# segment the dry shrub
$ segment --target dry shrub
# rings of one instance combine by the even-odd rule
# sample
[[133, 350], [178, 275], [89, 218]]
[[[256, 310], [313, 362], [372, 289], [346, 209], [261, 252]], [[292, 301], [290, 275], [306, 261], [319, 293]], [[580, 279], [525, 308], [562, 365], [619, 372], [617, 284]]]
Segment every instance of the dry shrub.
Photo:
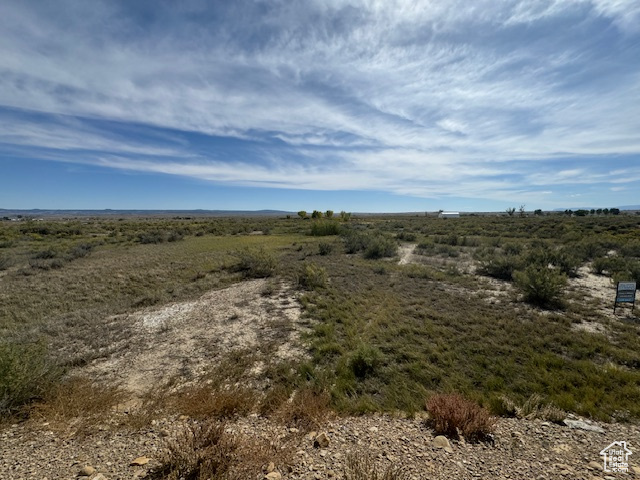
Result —
[[439, 394], [431, 397], [427, 403], [426, 407], [431, 417], [429, 421], [437, 434], [443, 434], [456, 439], [460, 434], [470, 441], [481, 440], [493, 431], [495, 421], [486, 409], [467, 399], [458, 394]]
[[292, 426], [309, 431], [317, 428], [324, 423], [330, 412], [329, 406], [330, 400], [329, 394], [325, 392], [317, 392], [311, 389], [303, 389], [296, 392], [290, 400], [282, 403], [276, 413], [276, 417], [287, 425]]
[[168, 441], [167, 447], [160, 459], [160, 466], [151, 473], [151, 478], [171, 480], [194, 480], [207, 479], [213, 480], [222, 479], [229, 480], [255, 478], [262, 472], [263, 466], [271, 462], [281, 468], [291, 462], [292, 449], [286, 446], [270, 443], [265, 439], [251, 438], [229, 432], [224, 423], [214, 420], [208, 420], [204, 422], [189, 425], [173, 439]]
[[532, 394], [521, 406], [506, 396], [499, 397], [500, 405], [501, 409], [506, 415], [520, 418], [531, 419], [540, 419], [557, 423], [561, 423], [566, 417], [566, 412], [552, 404], [544, 401], [543, 397], [537, 394]]
[[198, 385], [182, 389], [173, 395], [170, 402], [171, 406], [183, 414], [195, 418], [203, 418], [207, 417], [220, 418], [228, 418], [247, 414], [251, 412], [256, 403], [256, 395], [252, 390], [242, 387], [235, 387], [228, 389], [218, 389], [206, 384], [204, 385]]
[[369, 456], [359, 453], [355, 453], [347, 456], [345, 470], [345, 480], [408, 480], [410, 477], [403, 469], [392, 466], [388, 466], [383, 472], [379, 470]]
[[258, 408], [258, 413], [263, 416], [269, 416], [279, 411], [286, 402], [288, 402], [292, 391], [285, 386], [276, 384], [269, 389], [264, 395], [260, 401]]
[[62, 383], [55, 385], [44, 397], [42, 402], [33, 406], [32, 415], [39, 416], [62, 428], [71, 425], [80, 433], [91, 430], [95, 423], [106, 419], [112, 412], [113, 408], [122, 402], [124, 398], [124, 394], [118, 387], [98, 384], [85, 377], [73, 377]]

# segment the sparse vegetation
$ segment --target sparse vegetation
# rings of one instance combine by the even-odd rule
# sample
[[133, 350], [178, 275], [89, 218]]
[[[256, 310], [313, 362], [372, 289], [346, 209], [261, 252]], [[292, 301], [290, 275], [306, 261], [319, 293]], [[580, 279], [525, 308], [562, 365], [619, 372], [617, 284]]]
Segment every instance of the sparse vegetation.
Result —
[[[249, 408], [273, 412], [303, 388], [327, 392], [331, 407], [342, 412], [395, 411], [418, 412], [432, 392], [454, 391], [499, 410], [497, 399], [505, 395], [521, 408], [535, 393], [546, 392], [545, 405], [601, 420], [640, 418], [640, 395], [636, 387], [640, 379], [640, 341], [637, 323], [610, 320], [571, 278], [584, 272], [587, 265], [613, 280], [639, 278], [637, 216], [596, 214], [582, 216], [559, 214], [481, 217], [462, 216], [454, 222], [443, 222], [431, 217], [354, 217], [344, 212], [333, 221], [326, 211], [321, 218], [301, 222], [284, 219], [107, 219], [0, 222], [0, 264], [2, 287], [0, 291], [0, 368], [13, 373], [0, 375], [2, 415], [18, 414], [35, 403], [63, 401], [51, 393], [65, 371], [90, 362], [127, 334], [103, 319], [196, 298], [205, 293], [246, 279], [271, 277], [273, 283], [260, 287], [265, 301], [280, 296], [279, 285], [298, 281], [303, 290], [298, 293], [311, 327], [304, 340], [310, 349], [311, 360], [294, 360], [285, 366], [266, 361], [277, 348], [277, 342], [257, 352], [247, 369], [263, 360], [269, 390], [245, 397], [241, 407], [222, 407], [220, 417], [243, 415]], [[418, 243], [419, 264], [400, 265], [387, 259], [397, 254], [398, 240]], [[202, 398], [230, 405], [219, 392], [230, 391], [240, 373], [227, 364], [230, 377]], [[339, 227], [340, 241], [327, 242], [309, 235], [315, 224], [324, 232]], [[574, 327], [584, 322], [606, 325], [607, 335], [578, 332]], [[157, 236], [158, 232], [176, 232], [183, 240], [142, 243], [141, 238]], [[563, 306], [561, 310], [542, 311], [522, 304], [520, 298], [548, 309]], [[43, 340], [34, 344], [20, 341], [27, 335]], [[476, 272], [506, 281], [494, 282], [476, 276]], [[264, 403], [268, 393], [273, 405]]]
[[345, 480], [407, 480], [411, 477], [401, 469], [393, 466], [388, 466], [384, 469], [378, 468], [375, 464], [371, 457], [363, 453], [352, 453], [347, 456], [345, 470]]
[[460, 435], [471, 441], [482, 440], [493, 431], [495, 421], [490, 416], [488, 411], [475, 403], [457, 394], [438, 394], [431, 397], [426, 404], [426, 408], [429, 414], [428, 424], [433, 427], [436, 433], [456, 438]]

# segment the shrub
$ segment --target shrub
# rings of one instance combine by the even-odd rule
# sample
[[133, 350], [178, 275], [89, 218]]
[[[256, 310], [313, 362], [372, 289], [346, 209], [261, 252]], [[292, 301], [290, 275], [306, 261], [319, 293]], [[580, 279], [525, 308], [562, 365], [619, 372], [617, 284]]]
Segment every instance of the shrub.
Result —
[[183, 431], [172, 441], [168, 443], [168, 447], [164, 455], [160, 460], [160, 467], [153, 473], [152, 478], [161, 478], [169, 480], [188, 479], [225, 479], [231, 467], [238, 445], [236, 438], [232, 434], [225, 432], [225, 424], [213, 421], [191, 425]]
[[333, 249], [333, 245], [329, 243], [324, 242], [320, 242], [318, 246], [319, 250], [319, 254], [324, 256], [329, 254], [331, 253]]
[[498, 400], [496, 408], [502, 415], [527, 419], [538, 419], [560, 423], [566, 418], [566, 412], [550, 403], [544, 402], [542, 397], [537, 394], [532, 394], [522, 405], [518, 404], [505, 396], [501, 396]]
[[427, 403], [426, 408], [430, 415], [428, 422], [437, 434], [442, 434], [456, 439], [461, 434], [470, 441], [482, 440], [489, 434], [493, 432], [495, 422], [487, 410], [457, 394], [438, 394], [431, 397]]
[[381, 362], [381, 354], [379, 350], [369, 345], [360, 345], [352, 355], [349, 361], [349, 366], [354, 375], [359, 379], [363, 379], [374, 374]]
[[514, 256], [501, 256], [494, 256], [483, 262], [481, 264], [479, 268], [479, 272], [484, 275], [503, 280], [511, 281], [513, 278], [514, 271], [521, 267], [522, 261], [520, 257]]
[[565, 275], [554, 269], [537, 265], [531, 265], [523, 271], [518, 271], [514, 273], [514, 277], [516, 284], [524, 294], [525, 301], [536, 305], [549, 307], [558, 305], [562, 293], [567, 283], [567, 279]]
[[186, 388], [176, 393], [171, 400], [171, 404], [182, 414], [195, 418], [215, 418], [222, 419], [250, 413], [256, 403], [256, 397], [253, 391], [247, 388], [241, 387], [236, 387], [228, 389], [219, 389], [209, 385], [197, 385], [197, 386]]
[[261, 248], [257, 250], [247, 248], [235, 254], [239, 261], [235, 268], [242, 273], [246, 278], [264, 278], [272, 276], [275, 272], [277, 265], [277, 259], [270, 253]]
[[296, 392], [291, 399], [282, 402], [275, 415], [280, 421], [287, 425], [309, 431], [320, 427], [327, 418], [330, 413], [329, 405], [330, 403], [330, 398], [329, 394], [323, 391], [319, 392], [306, 388]]
[[343, 235], [343, 239], [345, 247], [346, 253], [356, 253], [365, 249], [368, 242], [368, 235], [364, 233], [356, 232], [352, 231], [348, 231]]
[[392, 257], [396, 255], [398, 247], [396, 242], [394, 239], [381, 235], [376, 235], [368, 240], [364, 253], [364, 257], [368, 259], [377, 259], [385, 257]]
[[88, 255], [93, 249], [93, 245], [85, 243], [77, 245], [70, 249], [67, 255], [67, 260], [72, 260], [84, 257]]
[[13, 260], [10, 256], [6, 255], [0, 255], [0, 271], [6, 270], [7, 269], [13, 265]]
[[53, 362], [48, 356], [46, 345], [41, 342], [27, 344], [7, 343], [0, 343], [0, 416], [12, 414], [33, 401], [42, 397], [62, 375], [62, 371]]
[[340, 226], [338, 222], [334, 221], [315, 221], [311, 226], [310, 234], [313, 236], [321, 236], [338, 235], [340, 232]]
[[297, 277], [297, 284], [303, 288], [310, 290], [326, 286], [327, 282], [327, 275], [326, 270], [322, 267], [318, 266], [314, 263], [305, 263], [302, 268]]
[[271, 462], [282, 468], [291, 463], [292, 450], [278, 441], [251, 437], [228, 432], [224, 423], [210, 420], [195, 424], [190, 424], [173, 439], [167, 442], [167, 447], [159, 460], [160, 465], [149, 473], [150, 479], [177, 480], [197, 480], [201, 479], [216, 480], [236, 480], [263, 477], [263, 467]]
[[416, 233], [411, 232], [403, 231], [396, 235], [396, 238], [403, 241], [411, 242], [416, 241], [417, 237]]
[[407, 480], [411, 477], [403, 470], [392, 465], [388, 466], [384, 471], [378, 469], [370, 457], [360, 453], [353, 453], [346, 456], [345, 475], [345, 480]]

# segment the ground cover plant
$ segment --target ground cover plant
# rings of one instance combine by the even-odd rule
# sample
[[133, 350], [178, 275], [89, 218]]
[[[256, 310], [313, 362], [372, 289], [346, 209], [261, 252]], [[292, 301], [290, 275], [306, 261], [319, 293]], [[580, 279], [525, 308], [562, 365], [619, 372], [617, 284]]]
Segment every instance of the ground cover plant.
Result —
[[[350, 413], [400, 410], [412, 413], [425, 409], [425, 400], [440, 392], [456, 392], [495, 412], [504, 411], [504, 397], [521, 406], [538, 393], [558, 409], [600, 419], [637, 419], [640, 415], [640, 344], [637, 321], [610, 318], [585, 289], [577, 289], [571, 281], [592, 271], [605, 281], [638, 278], [639, 217], [630, 215], [571, 217], [567, 215], [507, 216], [467, 216], [447, 220], [424, 216], [346, 216], [335, 219], [325, 218], [171, 218], [86, 218], [0, 222], [0, 378], [2, 415], [12, 415], [46, 399], [67, 406], [55, 386], [68, 380], [65, 375], [95, 360], [118, 354], [112, 347], [125, 341], [129, 332], [108, 319], [147, 308], [199, 298], [204, 292], [257, 278], [270, 277], [262, 295], [276, 295], [278, 280], [295, 287], [310, 327], [303, 339], [310, 358], [277, 363], [270, 358], [277, 345], [255, 352], [252, 362], [266, 364], [263, 374], [269, 381], [236, 405], [217, 386], [190, 393], [191, 405], [235, 415], [252, 409], [274, 414], [299, 391], [324, 392], [332, 409]], [[607, 333], [574, 329], [585, 321], [599, 324]], [[402, 265], [400, 254], [411, 250], [415, 259]], [[16, 363], [16, 348], [30, 350]]]

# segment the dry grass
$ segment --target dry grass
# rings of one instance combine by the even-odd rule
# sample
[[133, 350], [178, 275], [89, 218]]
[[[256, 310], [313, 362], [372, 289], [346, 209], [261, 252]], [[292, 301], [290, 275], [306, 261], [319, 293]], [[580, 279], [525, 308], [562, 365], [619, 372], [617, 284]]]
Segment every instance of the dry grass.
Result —
[[255, 478], [262, 473], [263, 466], [273, 461], [277, 468], [283, 468], [291, 462], [292, 449], [265, 441], [228, 432], [224, 423], [214, 420], [209, 420], [204, 422], [189, 425], [173, 439], [168, 442], [167, 448], [160, 460], [160, 466], [151, 474], [151, 478], [171, 480], [213, 480], [222, 479], [229, 480]]
[[439, 394], [431, 397], [427, 403], [426, 407], [430, 415], [429, 422], [437, 434], [443, 434], [456, 439], [460, 434], [470, 441], [481, 440], [489, 434], [493, 432], [495, 421], [489, 414], [487, 410], [457, 394]]
[[518, 404], [507, 397], [503, 396], [499, 399], [501, 404], [500, 407], [506, 415], [520, 418], [533, 419], [540, 419], [560, 423], [566, 418], [566, 412], [552, 404], [545, 402], [541, 395], [533, 394], [523, 404]]
[[330, 414], [329, 403], [330, 405], [330, 397], [328, 393], [324, 392], [317, 392], [310, 389], [303, 389], [296, 392], [290, 400], [282, 403], [279, 409], [275, 413], [275, 417], [287, 425], [299, 428], [308, 431], [319, 428], [326, 420]]
[[361, 453], [349, 454], [346, 459], [345, 476], [345, 480], [408, 480], [410, 477], [403, 469], [390, 466], [383, 470], [378, 469], [369, 456]]
[[226, 389], [219, 389], [211, 385], [206, 384], [184, 388], [172, 395], [168, 402], [171, 409], [193, 418], [212, 418], [221, 419], [245, 415], [251, 412], [257, 403], [257, 396], [253, 390], [243, 387], [234, 387]]
[[96, 424], [107, 420], [114, 410], [124, 399], [124, 393], [116, 387], [99, 384], [85, 377], [74, 377], [52, 387], [44, 397], [42, 402], [34, 405], [31, 412], [32, 416], [41, 417], [50, 423], [53, 428], [62, 429], [72, 427], [76, 434], [86, 434], [94, 430]]

